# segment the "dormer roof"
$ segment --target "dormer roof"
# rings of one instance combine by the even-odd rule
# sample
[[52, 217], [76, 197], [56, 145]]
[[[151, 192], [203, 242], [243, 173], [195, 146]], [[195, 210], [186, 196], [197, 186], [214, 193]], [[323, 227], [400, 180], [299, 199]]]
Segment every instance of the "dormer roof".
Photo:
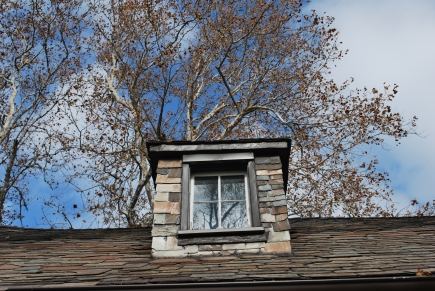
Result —
[[154, 181], [156, 180], [157, 164], [160, 159], [181, 159], [183, 155], [196, 154], [200, 153], [207, 154], [220, 153], [218, 154], [229, 153], [245, 152], [249, 151], [252, 152], [257, 156], [264, 156], [275, 155], [279, 156], [282, 164], [283, 177], [284, 181], [284, 189], [286, 189], [288, 180], [288, 167], [291, 144], [291, 140], [287, 138], [279, 138], [273, 139], [260, 138], [256, 139], [227, 140], [211, 141], [197, 141], [193, 142], [189, 141], [172, 141], [168, 142], [152, 141], [147, 141], [147, 147]]

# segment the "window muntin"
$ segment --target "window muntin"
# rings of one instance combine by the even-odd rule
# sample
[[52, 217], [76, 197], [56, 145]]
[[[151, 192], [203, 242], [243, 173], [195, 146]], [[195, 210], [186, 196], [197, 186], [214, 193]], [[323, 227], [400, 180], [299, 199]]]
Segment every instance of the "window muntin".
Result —
[[250, 209], [247, 177], [246, 172], [222, 172], [218, 173], [213, 173], [193, 174], [191, 177], [190, 220], [190, 230], [202, 230], [222, 228], [242, 228], [251, 226], [250, 215]]

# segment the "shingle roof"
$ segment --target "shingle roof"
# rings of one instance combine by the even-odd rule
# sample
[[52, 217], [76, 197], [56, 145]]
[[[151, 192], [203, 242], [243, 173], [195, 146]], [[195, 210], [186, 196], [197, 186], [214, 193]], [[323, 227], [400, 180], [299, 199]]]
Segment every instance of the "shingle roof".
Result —
[[344, 278], [390, 276], [414, 276], [418, 268], [435, 273], [435, 217], [415, 217], [411, 218], [324, 218], [290, 219], [292, 254], [288, 256], [260, 255], [237, 255], [217, 257], [184, 258], [170, 259], [152, 259], [151, 254], [151, 228], [131, 229], [61, 230], [28, 229], [9, 227], [0, 227], [0, 286], [21, 285], [56, 285], [69, 286], [125, 284], [144, 284], [227, 281], [268, 280], [303, 280], [316, 278]]

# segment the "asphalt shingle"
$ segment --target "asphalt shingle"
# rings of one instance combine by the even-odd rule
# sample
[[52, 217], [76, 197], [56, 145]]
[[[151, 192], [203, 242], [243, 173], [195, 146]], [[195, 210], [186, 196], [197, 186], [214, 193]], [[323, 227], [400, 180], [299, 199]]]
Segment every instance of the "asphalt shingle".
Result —
[[90, 285], [135, 284], [264, 280], [290, 280], [301, 279], [370, 277], [389, 276], [414, 276], [418, 268], [435, 273], [435, 217], [401, 218], [324, 218], [290, 219], [292, 253], [286, 256], [266, 255], [238, 255], [215, 257], [157, 259], [151, 258], [151, 228], [124, 229], [63, 230], [29, 229], [10, 227], [0, 227], [0, 286], [21, 285], [62, 285], [75, 286]]

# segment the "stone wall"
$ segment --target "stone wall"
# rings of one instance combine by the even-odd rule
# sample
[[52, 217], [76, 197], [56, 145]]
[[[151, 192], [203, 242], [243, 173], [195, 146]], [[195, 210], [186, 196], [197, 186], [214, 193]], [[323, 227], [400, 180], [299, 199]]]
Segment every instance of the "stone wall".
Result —
[[269, 234], [267, 243], [260, 251], [264, 253], [286, 253], [290, 254], [291, 250], [290, 241], [290, 227], [288, 219], [288, 212], [282, 172], [282, 166], [278, 155], [271, 157], [259, 157], [255, 158], [255, 169], [256, 171], [258, 198], [260, 210], [260, 217], [262, 225]]
[[160, 160], [158, 163], [156, 183], [156, 194], [154, 206], [154, 223], [152, 233], [153, 238], [152, 243], [152, 253], [154, 257], [175, 257], [186, 256], [184, 248], [177, 245], [177, 233], [180, 228], [181, 196], [182, 160]]
[[180, 228], [182, 160], [160, 160], [158, 164], [156, 183], [156, 196], [154, 208], [154, 224], [152, 234], [153, 238], [152, 245], [152, 256], [157, 257], [180, 257], [195, 256], [228, 255], [239, 253], [273, 253], [290, 254], [291, 250], [290, 244], [289, 223], [287, 217], [287, 207], [283, 180], [281, 163], [279, 157], [261, 157], [255, 158], [258, 196], [261, 222], [267, 234], [267, 242], [228, 243], [178, 246], [177, 233]]

